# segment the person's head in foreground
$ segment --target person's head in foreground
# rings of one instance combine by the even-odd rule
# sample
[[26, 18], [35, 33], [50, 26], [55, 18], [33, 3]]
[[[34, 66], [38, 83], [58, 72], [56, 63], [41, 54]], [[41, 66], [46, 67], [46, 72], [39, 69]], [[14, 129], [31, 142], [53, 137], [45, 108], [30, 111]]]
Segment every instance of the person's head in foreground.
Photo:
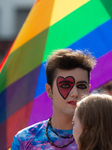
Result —
[[62, 49], [54, 52], [50, 57], [47, 63], [46, 70], [47, 82], [46, 86], [46, 90], [48, 95], [53, 101], [53, 114], [52, 118], [57, 115], [59, 116], [57, 117], [62, 119], [61, 113], [69, 117], [72, 116], [72, 118], [74, 113], [74, 109], [76, 106], [76, 102], [81, 99], [81, 96], [88, 93], [90, 87], [89, 83], [90, 77], [90, 72], [93, 68], [95, 64], [95, 60], [94, 59], [90, 54], [88, 51], [85, 55], [85, 53], [81, 51], [77, 50], [76, 51], [69, 49]]
[[79, 102], [77, 103], [77, 107], [74, 114], [73, 121], [74, 126], [73, 131], [73, 135], [75, 139], [78, 146], [79, 150], [112, 150], [112, 98], [110, 95], [102, 94], [92, 94], [84, 98]]

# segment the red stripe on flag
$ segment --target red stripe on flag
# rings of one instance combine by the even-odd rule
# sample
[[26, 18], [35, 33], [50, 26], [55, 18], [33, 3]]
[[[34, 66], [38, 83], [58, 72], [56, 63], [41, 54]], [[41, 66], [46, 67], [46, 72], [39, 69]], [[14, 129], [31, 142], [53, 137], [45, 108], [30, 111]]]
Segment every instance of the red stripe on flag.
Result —
[[2, 130], [3, 135], [0, 136], [0, 143], [1, 143], [0, 145], [1, 149], [4, 149], [4, 145], [6, 145], [6, 149], [10, 148], [15, 134], [20, 130], [26, 127], [27, 127], [29, 120], [32, 107], [33, 103], [33, 100], [26, 105], [20, 109], [13, 115], [6, 120], [5, 122], [0, 125], [0, 129]]
[[0, 74], [4, 66], [5, 65], [8, 58], [10, 54], [10, 52], [12, 48], [13, 44], [14, 45], [15, 39], [9, 50], [5, 56], [3, 60], [0, 65]]

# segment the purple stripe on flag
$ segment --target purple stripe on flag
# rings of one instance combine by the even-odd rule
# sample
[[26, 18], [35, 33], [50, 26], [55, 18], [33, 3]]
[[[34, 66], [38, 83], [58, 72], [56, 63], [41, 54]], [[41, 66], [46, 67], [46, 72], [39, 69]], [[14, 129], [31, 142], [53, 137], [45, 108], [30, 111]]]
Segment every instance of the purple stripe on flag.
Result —
[[95, 89], [101, 86], [105, 83], [112, 79], [112, 50], [110, 51], [101, 57], [97, 59], [97, 64], [91, 73], [91, 78], [90, 82], [91, 86], [91, 92], [94, 88]]
[[38, 97], [34, 99], [34, 103], [32, 109], [31, 115], [29, 121], [28, 126], [33, 124], [47, 119], [51, 117], [52, 115], [52, 100], [49, 98], [48, 97], [46, 92], [45, 92], [39, 96]]
[[18, 80], [8, 87], [1, 93], [0, 94], [0, 124], [6, 120], [6, 119], [12, 115], [17, 111], [23, 107], [27, 104], [34, 99], [36, 86], [37, 85], [38, 75], [40, 70], [40, 66], [39, 66], [33, 70]]

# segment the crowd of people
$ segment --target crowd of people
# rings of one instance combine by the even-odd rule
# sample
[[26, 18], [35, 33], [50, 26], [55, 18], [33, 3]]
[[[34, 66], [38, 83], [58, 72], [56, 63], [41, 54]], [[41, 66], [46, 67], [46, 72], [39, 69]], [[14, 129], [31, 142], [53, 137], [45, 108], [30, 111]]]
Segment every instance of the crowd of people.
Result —
[[89, 52], [85, 52], [77, 50], [75, 51], [71, 49], [59, 49], [61, 50], [54, 51], [47, 61], [46, 70], [47, 84], [46, 82], [45, 88], [48, 96], [52, 101], [53, 113], [51, 117], [47, 120], [37, 123], [22, 130], [17, 133], [14, 138], [12, 145], [11, 150], [53, 150], [57, 149], [70, 150], [112, 150], [112, 138], [111, 134], [112, 120], [112, 97], [106, 94], [88, 94], [91, 86], [90, 83], [90, 73], [95, 65], [96, 63], [95, 59], [91, 55]]

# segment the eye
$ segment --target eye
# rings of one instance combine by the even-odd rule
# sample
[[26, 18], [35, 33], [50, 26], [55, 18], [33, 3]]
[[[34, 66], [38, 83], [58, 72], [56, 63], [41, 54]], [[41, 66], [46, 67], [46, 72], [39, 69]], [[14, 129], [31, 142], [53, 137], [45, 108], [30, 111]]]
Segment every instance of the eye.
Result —
[[84, 84], [79, 84], [78, 83], [77, 88], [82, 89], [87, 89], [87, 86]]
[[70, 88], [71, 86], [67, 83], [65, 83], [60, 86], [60, 87], [64, 89]]

